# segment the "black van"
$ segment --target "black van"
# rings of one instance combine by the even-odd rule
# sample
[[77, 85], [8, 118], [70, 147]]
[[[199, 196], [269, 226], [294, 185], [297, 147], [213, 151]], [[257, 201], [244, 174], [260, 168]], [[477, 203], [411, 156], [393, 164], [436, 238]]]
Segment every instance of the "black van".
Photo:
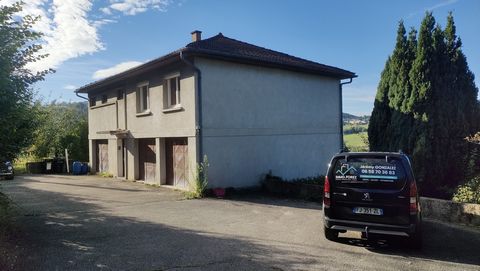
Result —
[[406, 237], [410, 246], [418, 249], [422, 246], [421, 213], [416, 182], [412, 170], [410, 160], [405, 154], [399, 153], [368, 152], [363, 153], [346, 153], [335, 154], [330, 163], [325, 180], [324, 191], [324, 231], [326, 239], [335, 240], [340, 232], [351, 231], [359, 231], [368, 239], [375, 239], [383, 235], [400, 236]]

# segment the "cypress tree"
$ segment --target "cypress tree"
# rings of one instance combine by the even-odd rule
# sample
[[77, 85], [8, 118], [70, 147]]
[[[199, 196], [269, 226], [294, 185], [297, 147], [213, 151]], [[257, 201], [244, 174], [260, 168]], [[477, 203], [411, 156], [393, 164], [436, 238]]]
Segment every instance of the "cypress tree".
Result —
[[447, 18], [447, 24], [444, 32], [446, 43], [446, 54], [449, 62], [448, 73], [450, 82], [449, 86], [450, 92], [448, 97], [450, 101], [450, 113], [449, 117], [450, 137], [450, 146], [449, 151], [456, 159], [450, 164], [449, 171], [450, 179], [456, 180], [455, 185], [459, 182], [459, 178], [454, 176], [460, 176], [466, 178], [472, 177], [475, 173], [477, 174], [475, 165], [480, 164], [477, 146], [470, 144], [464, 144], [464, 138], [478, 130], [480, 125], [478, 110], [479, 104], [477, 100], [478, 90], [474, 82], [474, 74], [469, 70], [466, 58], [461, 49], [462, 43], [460, 39], [456, 34], [456, 28], [452, 14], [450, 13]]
[[395, 47], [384, 68], [378, 88], [368, 131], [371, 151], [394, 151], [401, 149], [413, 157], [414, 172], [423, 190], [421, 194], [445, 197], [449, 197], [454, 188], [462, 181], [477, 174], [480, 161], [478, 146], [465, 142], [464, 138], [480, 129], [480, 105], [477, 99], [479, 89], [475, 86], [473, 73], [469, 70], [466, 57], [461, 50], [462, 42], [457, 36], [453, 17], [450, 12], [444, 31], [436, 22], [431, 12], [427, 12], [421, 24], [417, 39], [417, 32], [412, 28], [407, 37], [403, 22], [399, 23]]
[[392, 55], [391, 73], [395, 75], [391, 77], [388, 93], [389, 101], [389, 105], [392, 111], [391, 116], [391, 120], [389, 128], [389, 132], [392, 138], [388, 146], [388, 150], [393, 151], [397, 151], [400, 149], [408, 153], [411, 149], [409, 145], [410, 138], [410, 134], [412, 130], [413, 119], [411, 115], [401, 109], [406, 102], [404, 101], [410, 96], [411, 90], [411, 85], [409, 81], [409, 74], [415, 55], [415, 47], [412, 47], [410, 43], [416, 44], [416, 32], [414, 31], [409, 34], [409, 38], [407, 38], [405, 28], [403, 22], [401, 21], [398, 26], [396, 42], [395, 48]]
[[389, 106], [388, 90], [391, 76], [390, 69], [391, 60], [390, 57], [386, 61], [384, 69], [382, 72], [380, 80], [378, 87], [373, 110], [370, 119], [368, 130], [369, 145], [369, 149], [373, 151], [387, 151], [387, 145], [390, 140], [390, 135], [388, 134], [388, 130], [390, 122], [391, 114], [391, 110]]
[[424, 182], [428, 172], [432, 172], [434, 169], [431, 162], [432, 153], [431, 152], [431, 147], [433, 135], [429, 129], [428, 123], [432, 108], [428, 106], [432, 99], [432, 95], [433, 89], [432, 82], [435, 76], [432, 71], [434, 55], [433, 38], [433, 33], [435, 22], [431, 12], [427, 12], [421, 24], [419, 32], [418, 41], [415, 60], [413, 61], [412, 68], [409, 74], [412, 89], [407, 106], [408, 110], [412, 112], [415, 119], [415, 123], [413, 128], [416, 132], [415, 136], [415, 140], [412, 151], [412, 156], [414, 161], [413, 165], [416, 175], [420, 182]]

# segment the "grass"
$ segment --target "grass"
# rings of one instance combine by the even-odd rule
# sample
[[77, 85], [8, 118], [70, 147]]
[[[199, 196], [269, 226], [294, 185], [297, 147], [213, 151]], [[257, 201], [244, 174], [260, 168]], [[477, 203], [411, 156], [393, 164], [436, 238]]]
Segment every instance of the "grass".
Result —
[[348, 134], [344, 135], [344, 139], [345, 143], [349, 150], [354, 152], [363, 151], [368, 151], [368, 146], [367, 142], [365, 142], [368, 137], [368, 136], [367, 132], [360, 132], [362, 133]]
[[208, 170], [209, 164], [207, 156], [205, 155], [202, 162], [196, 165], [196, 170], [194, 173], [194, 179], [191, 181], [189, 181], [190, 190], [184, 194], [187, 199], [195, 199], [202, 198], [205, 196], [206, 188], [208, 184]]
[[367, 131], [368, 127], [368, 124], [344, 124], [344, 133], [346, 134], [350, 134], [352, 130]]
[[13, 165], [15, 172], [16, 175], [21, 174], [25, 174], [27, 173], [27, 169], [26, 164], [29, 162], [39, 162], [43, 160], [33, 155], [25, 155], [27, 154], [19, 156], [17, 159], [16, 158], [13, 162]]

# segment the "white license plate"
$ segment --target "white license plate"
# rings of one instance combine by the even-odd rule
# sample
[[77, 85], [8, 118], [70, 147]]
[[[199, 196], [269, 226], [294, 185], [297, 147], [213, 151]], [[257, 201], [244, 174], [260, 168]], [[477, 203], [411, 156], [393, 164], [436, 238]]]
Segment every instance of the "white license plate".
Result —
[[357, 207], [353, 208], [353, 213], [358, 214], [376, 215], [380, 216], [383, 215], [383, 209], [377, 208], [358, 207]]

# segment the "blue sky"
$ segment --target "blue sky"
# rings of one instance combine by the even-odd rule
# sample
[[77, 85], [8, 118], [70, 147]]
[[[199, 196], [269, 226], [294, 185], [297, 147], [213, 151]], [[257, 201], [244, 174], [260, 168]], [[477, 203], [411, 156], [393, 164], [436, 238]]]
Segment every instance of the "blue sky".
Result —
[[480, 86], [480, 1], [473, 0], [391, 1], [268, 1], [154, 0], [111, 0], [101, 1], [81, 0], [74, 1], [58, 0], [54, 3], [50, 0], [32, 0], [26, 10], [48, 18], [39, 29], [47, 33], [46, 49], [52, 56], [48, 63], [36, 65], [53, 66], [57, 73], [47, 76], [44, 82], [37, 83], [34, 87], [44, 100], [80, 101], [73, 93], [73, 89], [93, 81], [112, 72], [112, 68], [122, 63], [126, 67], [156, 58], [190, 43], [190, 32], [197, 29], [203, 31], [202, 37], [207, 38], [221, 32], [226, 36], [300, 57], [353, 71], [359, 75], [351, 84], [344, 87], [344, 111], [356, 114], [370, 114], [378, 81], [386, 59], [393, 49], [398, 21], [403, 19], [407, 28], [414, 26], [417, 30], [426, 10], [432, 10], [437, 21], [443, 28], [449, 11], [453, 11], [458, 33], [463, 42], [463, 49], [468, 59], [470, 69], [477, 75], [476, 84]]

